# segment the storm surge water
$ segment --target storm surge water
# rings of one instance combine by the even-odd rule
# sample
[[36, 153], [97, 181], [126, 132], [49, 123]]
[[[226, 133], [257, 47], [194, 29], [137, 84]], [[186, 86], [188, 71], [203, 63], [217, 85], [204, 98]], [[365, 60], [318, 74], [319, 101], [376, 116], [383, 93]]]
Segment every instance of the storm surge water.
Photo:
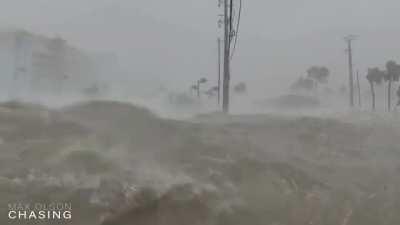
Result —
[[[400, 171], [400, 150], [397, 145], [400, 135], [400, 129], [395, 123], [374, 119], [359, 121], [305, 117], [298, 118], [269, 115], [236, 116], [204, 115], [189, 121], [182, 121], [159, 118], [148, 110], [127, 103], [112, 101], [88, 101], [53, 110], [39, 105], [11, 102], [0, 104], [0, 215], [7, 215], [8, 204], [21, 203], [41, 204], [70, 203], [72, 209], [71, 220], [60, 222], [65, 224], [84, 225], [246, 225], [303, 225], [307, 224], [334, 225], [353, 225], [400, 224], [400, 180], [397, 175]], [[17, 220], [14, 224], [55, 224], [53, 220]], [[0, 224], [10, 224], [10, 219], [1, 216]]]

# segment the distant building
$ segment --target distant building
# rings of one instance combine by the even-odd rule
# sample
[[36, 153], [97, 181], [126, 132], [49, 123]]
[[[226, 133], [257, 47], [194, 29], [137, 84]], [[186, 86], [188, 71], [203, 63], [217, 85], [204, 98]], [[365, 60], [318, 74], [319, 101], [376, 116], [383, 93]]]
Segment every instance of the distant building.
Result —
[[4, 31], [0, 33], [0, 88], [1, 93], [7, 92], [17, 96], [34, 93], [43, 92], [55, 93], [66, 91], [79, 91], [92, 85], [95, 81], [95, 73], [96, 75], [95, 63], [90, 56], [86, 54], [82, 51], [69, 45], [66, 41], [60, 38], [50, 38], [34, 34], [24, 31]]

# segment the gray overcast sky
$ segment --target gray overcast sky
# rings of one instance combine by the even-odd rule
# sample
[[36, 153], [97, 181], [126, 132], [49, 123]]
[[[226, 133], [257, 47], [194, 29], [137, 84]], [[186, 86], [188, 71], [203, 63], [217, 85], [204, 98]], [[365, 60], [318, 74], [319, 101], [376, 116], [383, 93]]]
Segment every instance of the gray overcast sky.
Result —
[[[244, 30], [251, 32], [274, 36], [290, 34], [301, 32], [309, 32], [314, 29], [328, 26], [339, 27], [346, 25], [349, 20], [351, 25], [364, 27], [379, 26], [394, 26], [399, 17], [400, 2], [393, 0], [273, 0], [244, 0], [245, 8], [245, 19], [247, 25], [253, 25]], [[158, 0], [34, 0], [1, 0], [0, 17], [7, 25], [15, 25], [38, 28], [45, 30], [48, 24], [62, 24], [71, 22], [97, 11], [108, 7], [119, 6], [125, 9], [134, 9], [139, 10], [155, 18], [175, 24], [180, 24], [203, 30], [209, 30], [210, 22], [214, 22], [215, 18], [217, 0], [170, 0], [166, 1]], [[265, 28], [259, 30], [256, 28]]]
[[[278, 37], [310, 32], [316, 29], [331, 27], [342, 27], [348, 24], [354, 26], [367, 28], [377, 26], [393, 27], [399, 18], [400, 3], [395, 0], [276, 0], [244, 0], [245, 10], [244, 31], [252, 33], [260, 33], [267, 36]], [[1, 0], [0, 17], [5, 25], [14, 25], [46, 31], [49, 24], [62, 24], [74, 22], [104, 8], [115, 7], [120, 7], [126, 10], [137, 10], [155, 18], [166, 22], [188, 26], [203, 31], [210, 31], [215, 20], [217, 0], [170, 0], [166, 1], [158, 0]]]
[[[127, 64], [134, 67], [133, 71], [138, 77], [155, 79], [161, 82], [173, 79], [189, 82], [202, 74], [215, 74], [215, 47], [217, 10], [217, 0], [39, 0], [0, 0], [0, 26], [22, 28], [50, 35], [61, 35], [74, 44], [92, 50], [114, 51], [125, 57]], [[234, 62], [234, 80], [248, 80], [257, 84], [271, 77], [276, 81], [273, 87], [280, 86], [286, 88], [285, 82], [294, 79], [313, 64], [324, 64], [331, 68], [338, 82], [344, 81], [345, 65], [343, 36], [349, 32], [361, 35], [355, 46], [356, 65], [363, 71], [369, 66], [376, 66], [391, 58], [400, 60], [400, 50], [396, 47], [400, 36], [399, 22], [400, 2], [395, 0], [244, 0], [244, 8], [239, 49]]]

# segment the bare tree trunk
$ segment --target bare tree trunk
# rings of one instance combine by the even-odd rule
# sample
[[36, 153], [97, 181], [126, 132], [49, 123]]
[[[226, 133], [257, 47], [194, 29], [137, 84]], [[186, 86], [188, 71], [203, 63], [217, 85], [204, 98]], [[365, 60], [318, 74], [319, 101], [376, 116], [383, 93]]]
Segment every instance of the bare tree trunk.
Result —
[[397, 106], [400, 106], [400, 85], [397, 91], [397, 93], [398, 101]]
[[372, 101], [372, 110], [375, 111], [375, 107], [376, 109], [375, 104], [375, 91], [373, 82], [369, 82], [370, 84], [371, 89]]

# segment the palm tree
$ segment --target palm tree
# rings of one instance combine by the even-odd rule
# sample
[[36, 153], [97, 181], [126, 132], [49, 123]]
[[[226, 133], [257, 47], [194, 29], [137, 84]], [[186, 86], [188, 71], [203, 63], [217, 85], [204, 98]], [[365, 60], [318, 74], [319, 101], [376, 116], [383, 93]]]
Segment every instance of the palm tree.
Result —
[[234, 92], [237, 94], [242, 95], [240, 94], [245, 94], [247, 91], [247, 87], [246, 83], [242, 82], [238, 83], [238, 84], [234, 86]]
[[400, 106], [400, 85], [397, 91], [397, 93], [398, 101], [397, 106]]
[[330, 73], [329, 69], [323, 66], [321, 67], [315, 66], [311, 66], [307, 71], [308, 76], [307, 77], [315, 81], [315, 86], [319, 86], [317, 85], [320, 84], [327, 83]]
[[400, 73], [400, 65], [399, 65], [394, 61], [390, 60], [392, 61], [388, 61], [386, 65], [386, 73], [384, 77], [386, 82], [388, 82], [388, 110], [390, 113], [391, 109], [391, 100], [392, 86], [392, 82], [394, 82], [399, 81]]
[[381, 84], [384, 76], [385, 76], [385, 72], [380, 70], [379, 68], [369, 68], [368, 71], [368, 73], [366, 77], [370, 85], [372, 98], [372, 110], [374, 111], [376, 107], [376, 98], [374, 84]]
[[200, 98], [200, 85], [206, 83], [207, 81], [207, 79], [206, 78], [202, 78], [198, 80], [197, 83], [197, 89], [196, 87], [197, 93], [197, 97]]

